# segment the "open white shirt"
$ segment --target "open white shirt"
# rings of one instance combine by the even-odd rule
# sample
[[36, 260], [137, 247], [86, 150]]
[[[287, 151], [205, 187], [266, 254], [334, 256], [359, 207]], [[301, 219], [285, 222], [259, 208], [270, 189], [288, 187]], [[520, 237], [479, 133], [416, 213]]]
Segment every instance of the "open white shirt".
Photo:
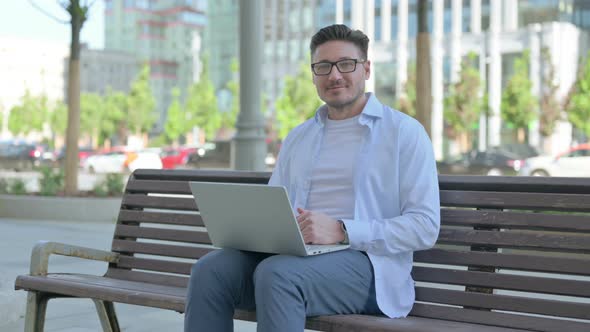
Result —
[[[342, 218], [347, 228], [351, 248], [367, 252], [373, 266], [375, 277], [377, 301], [381, 311], [390, 317], [403, 317], [410, 312], [415, 298], [414, 283], [410, 275], [414, 251], [427, 249], [433, 246], [437, 238], [440, 226], [440, 208], [437, 171], [431, 143], [423, 127], [413, 118], [381, 104], [374, 95], [369, 93], [369, 98], [357, 122], [367, 128], [362, 136], [353, 174], [354, 202], [354, 214], [352, 218]], [[316, 116], [295, 128], [284, 141], [269, 184], [286, 186], [294, 209], [307, 206], [311, 188], [312, 172], [317, 161], [324, 135], [328, 108], [324, 105], [317, 110]]]

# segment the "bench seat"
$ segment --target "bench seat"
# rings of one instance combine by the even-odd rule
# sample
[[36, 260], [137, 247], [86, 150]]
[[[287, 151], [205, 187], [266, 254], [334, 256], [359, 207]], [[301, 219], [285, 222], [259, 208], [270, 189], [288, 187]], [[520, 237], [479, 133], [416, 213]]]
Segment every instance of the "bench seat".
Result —
[[[491, 177], [469, 176], [439, 176], [441, 207], [441, 229], [435, 248], [415, 252], [412, 275], [416, 283], [416, 302], [409, 316], [402, 319], [391, 319], [381, 316], [359, 315], [339, 315], [308, 318], [306, 326], [311, 329], [325, 331], [397, 331], [401, 332], [458, 331], [481, 331], [485, 332], [516, 331], [570, 332], [590, 331], [590, 178]], [[37, 244], [32, 253], [30, 274], [17, 276], [15, 288], [29, 291], [25, 326], [27, 331], [42, 331], [47, 299], [58, 297], [76, 297], [94, 299], [104, 331], [119, 331], [113, 303], [125, 303], [183, 312], [191, 266], [202, 256], [214, 250], [189, 187], [189, 181], [249, 183], [267, 184], [270, 174], [253, 172], [190, 170], [137, 170], [129, 178], [122, 201], [110, 252], [53, 243]], [[108, 262], [108, 268], [104, 276], [48, 273], [48, 256], [55, 254]], [[237, 311], [235, 318], [255, 321], [255, 312]]]

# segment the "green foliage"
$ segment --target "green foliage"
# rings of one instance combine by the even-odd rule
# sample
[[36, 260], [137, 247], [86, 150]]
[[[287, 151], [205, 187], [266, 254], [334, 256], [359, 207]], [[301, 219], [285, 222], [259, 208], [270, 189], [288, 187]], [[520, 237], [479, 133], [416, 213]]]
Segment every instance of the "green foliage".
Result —
[[9, 192], [9, 184], [10, 184], [8, 180], [4, 178], [0, 178], [0, 194], [8, 194]]
[[21, 99], [21, 103], [13, 107], [11, 110], [8, 121], [8, 128], [13, 135], [17, 135], [22, 134], [26, 135], [33, 131], [41, 131], [44, 123], [47, 119], [48, 109], [48, 102], [47, 97], [43, 95], [39, 96], [32, 96], [28, 90], [26, 90], [25, 94]]
[[128, 109], [127, 95], [121, 92], [117, 92], [113, 91], [109, 88], [107, 88], [103, 100], [102, 115], [100, 120], [99, 141], [101, 142], [108, 138], [112, 137], [124, 124], [125, 117]]
[[501, 115], [503, 120], [509, 125], [518, 129], [523, 128], [527, 128], [530, 122], [536, 118], [537, 99], [532, 92], [532, 83], [529, 77], [529, 51], [525, 51], [521, 56], [515, 60], [514, 70], [514, 74], [509, 80], [502, 94], [501, 109]]
[[49, 118], [49, 124], [50, 128], [53, 133], [61, 136], [65, 136], [67, 127], [67, 107], [64, 103], [60, 101], [55, 106], [51, 112]]
[[157, 117], [155, 113], [156, 102], [151, 90], [149, 81], [150, 77], [150, 67], [146, 63], [142, 68], [137, 78], [132, 83], [128, 98], [127, 121], [127, 128], [136, 134], [149, 132], [155, 122]]
[[590, 53], [589, 53], [584, 64], [579, 73], [576, 81], [574, 84], [570, 93], [570, 99], [566, 108], [568, 119], [572, 124], [575, 127], [587, 136], [590, 137], [590, 61]]
[[227, 83], [227, 88], [230, 92], [232, 97], [231, 100], [231, 107], [229, 111], [225, 110], [221, 114], [221, 126], [225, 128], [234, 128], [240, 109], [240, 96], [239, 73], [239, 63], [237, 59], [233, 59], [230, 66], [230, 70], [233, 77], [231, 81]]
[[27, 194], [26, 185], [23, 179], [18, 178], [16, 179], [11, 179], [8, 183], [8, 192], [9, 194], [18, 195], [23, 195]]
[[95, 184], [93, 188], [94, 195], [101, 197], [110, 196], [117, 196], [121, 195], [124, 189], [123, 175], [116, 173], [108, 173], [102, 181]]
[[190, 129], [195, 125], [205, 132], [207, 139], [213, 139], [221, 125], [221, 116], [218, 109], [217, 99], [212, 81], [210, 80], [208, 72], [208, 61], [206, 57], [203, 60], [202, 70], [200, 74], [199, 81], [191, 85], [188, 89], [186, 104], [187, 121]]
[[180, 95], [180, 91], [178, 88], [174, 88], [171, 93], [172, 95], [172, 101], [168, 109], [166, 122], [164, 126], [165, 134], [167, 138], [171, 141], [177, 141], [180, 136], [184, 134], [190, 129], [187, 125], [186, 116], [184, 109], [183, 109], [179, 100]]
[[482, 109], [482, 105], [481, 100], [478, 95], [481, 84], [479, 72], [472, 65], [476, 56], [472, 52], [462, 63], [458, 81], [451, 86], [450, 92], [444, 101], [444, 118], [450, 127], [452, 132], [452, 136], [457, 137], [460, 133], [466, 133], [469, 138], [473, 130], [477, 125]]
[[399, 94], [396, 105], [395, 104], [396, 109], [400, 111], [413, 117], [416, 115], [416, 67], [415, 63], [411, 63], [408, 70], [408, 75], [407, 80], [404, 85], [404, 91], [398, 92]]
[[277, 100], [275, 104], [277, 121], [278, 121], [279, 129], [278, 135], [280, 139], [284, 139], [291, 130], [313, 116], [317, 110], [322, 104], [321, 100], [317, 96], [316, 88], [313, 83], [310, 70], [306, 65], [301, 64], [296, 76], [289, 76], [285, 77], [284, 86], [281, 96]]
[[557, 98], [557, 94], [559, 87], [555, 82], [555, 67], [552, 62], [549, 50], [546, 47], [542, 49], [542, 60], [546, 69], [546, 70], [543, 76], [543, 92], [541, 97], [540, 108], [539, 130], [542, 136], [547, 137], [553, 134], [556, 123], [560, 119], [561, 107]]
[[104, 104], [103, 99], [100, 95], [93, 93], [82, 93], [80, 101], [80, 132], [90, 133], [94, 137], [98, 137], [104, 114]]
[[65, 178], [63, 170], [55, 170], [47, 166], [42, 166], [39, 170], [41, 174], [39, 181], [40, 194], [44, 196], [53, 196], [64, 189], [64, 182]]

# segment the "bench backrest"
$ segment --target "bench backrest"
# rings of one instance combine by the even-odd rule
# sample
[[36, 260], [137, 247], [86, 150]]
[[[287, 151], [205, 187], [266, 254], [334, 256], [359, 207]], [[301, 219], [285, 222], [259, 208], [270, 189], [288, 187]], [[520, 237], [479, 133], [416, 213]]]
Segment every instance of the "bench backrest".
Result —
[[[416, 303], [411, 315], [543, 331], [585, 330], [590, 327], [590, 179], [498, 177], [439, 176], [442, 226], [437, 246], [433, 249], [415, 253], [413, 276], [416, 281]], [[116, 278], [148, 282], [165, 285], [186, 286], [193, 262], [213, 249], [188, 186], [188, 181], [267, 183], [270, 174], [265, 172], [182, 170], [165, 171], [139, 170], [132, 174], [126, 187], [111, 249], [122, 254], [119, 263], [110, 265], [106, 275]]]

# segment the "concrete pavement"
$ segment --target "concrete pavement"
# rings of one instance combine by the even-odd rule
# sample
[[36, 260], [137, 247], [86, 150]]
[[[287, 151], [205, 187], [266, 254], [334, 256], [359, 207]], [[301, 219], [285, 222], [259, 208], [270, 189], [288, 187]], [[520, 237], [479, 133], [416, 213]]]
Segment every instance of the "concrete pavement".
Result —
[[[41, 220], [0, 219], [0, 331], [7, 332], [23, 331], [26, 296], [26, 291], [14, 291], [14, 281], [17, 275], [27, 273], [29, 269], [29, 258], [32, 246], [39, 240], [54, 241], [100, 249], [109, 250], [115, 224], [106, 222], [60, 222]], [[101, 331], [101, 327], [92, 301], [84, 299], [54, 299], [49, 302], [45, 327], [45, 331], [64, 331], [68, 332], [89, 331]], [[171, 311], [121, 304], [115, 304], [122, 331], [183, 331], [183, 315]], [[49, 264], [49, 272], [84, 272], [90, 274], [103, 274], [106, 270], [106, 264], [67, 257], [51, 256]], [[244, 332], [253, 332], [257, 329], [255, 323], [236, 321], [235, 331]]]

